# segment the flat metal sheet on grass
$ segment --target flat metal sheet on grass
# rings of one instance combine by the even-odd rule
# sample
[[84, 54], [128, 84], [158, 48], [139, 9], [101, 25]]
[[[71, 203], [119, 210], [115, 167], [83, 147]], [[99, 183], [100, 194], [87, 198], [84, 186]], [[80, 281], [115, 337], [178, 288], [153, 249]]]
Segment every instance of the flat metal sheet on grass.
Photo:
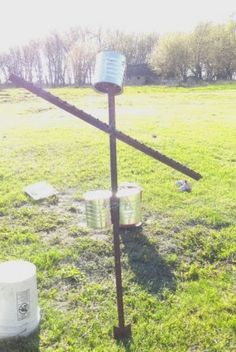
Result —
[[55, 195], [59, 193], [58, 192], [55, 188], [45, 181], [41, 181], [41, 182], [36, 183], [28, 186], [24, 188], [24, 192], [29, 196], [35, 200], [41, 200]]

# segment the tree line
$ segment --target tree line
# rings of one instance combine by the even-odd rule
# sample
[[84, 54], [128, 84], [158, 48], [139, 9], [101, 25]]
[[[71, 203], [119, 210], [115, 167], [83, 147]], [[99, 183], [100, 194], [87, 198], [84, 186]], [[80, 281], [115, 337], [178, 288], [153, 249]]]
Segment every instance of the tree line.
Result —
[[236, 70], [236, 22], [231, 19], [228, 23], [219, 25], [208, 23], [202, 23], [197, 26], [192, 33], [180, 33], [167, 35], [160, 39], [153, 51], [151, 61], [152, 65], [159, 74], [166, 78], [173, 78], [184, 81], [190, 76], [198, 80], [205, 80], [209, 81], [218, 80], [231, 80], [235, 78]]
[[121, 52], [126, 56], [128, 65], [147, 65], [162, 79], [174, 79], [185, 81], [190, 76], [198, 80], [205, 80], [209, 81], [220, 79], [229, 80], [233, 79], [236, 72], [236, 23], [233, 19], [227, 23], [219, 25], [210, 23], [201, 23], [190, 33], [176, 33], [160, 36], [155, 33], [137, 34], [116, 30], [91, 29], [82, 27], [72, 28], [65, 33], [55, 32], [51, 33], [43, 40], [31, 40], [27, 44], [10, 48], [7, 52], [0, 53], [0, 78], [2, 85], [8, 81], [9, 74], [13, 73], [31, 82], [52, 87], [71, 85], [82, 86], [91, 83], [95, 61], [96, 53], [102, 50], [113, 50]]
[[96, 55], [100, 50], [115, 50], [123, 53], [126, 57], [128, 64], [137, 64], [144, 63], [148, 64], [151, 51], [158, 39], [157, 34], [138, 34], [128, 33], [117, 30], [104, 30], [100, 29], [92, 30], [88, 28], [76, 27], [78, 28], [72, 28], [66, 33], [53, 32], [42, 41], [38, 40], [32, 40], [25, 45], [16, 47], [10, 48], [8, 52], [0, 53], [0, 75], [2, 83], [7, 82], [10, 73], [14, 73], [24, 79], [42, 85], [55, 87], [59, 86], [72, 85], [80, 86], [91, 83]]

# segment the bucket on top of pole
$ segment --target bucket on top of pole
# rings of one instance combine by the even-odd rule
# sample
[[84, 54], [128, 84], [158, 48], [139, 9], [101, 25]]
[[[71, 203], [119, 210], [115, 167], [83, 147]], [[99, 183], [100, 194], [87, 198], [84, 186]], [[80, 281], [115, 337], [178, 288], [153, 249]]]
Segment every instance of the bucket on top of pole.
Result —
[[93, 83], [94, 87], [98, 92], [107, 93], [111, 92], [115, 95], [121, 94], [123, 90], [123, 84], [126, 66], [126, 59], [124, 55], [120, 53], [112, 51], [104, 51], [97, 54], [96, 58], [96, 62]]

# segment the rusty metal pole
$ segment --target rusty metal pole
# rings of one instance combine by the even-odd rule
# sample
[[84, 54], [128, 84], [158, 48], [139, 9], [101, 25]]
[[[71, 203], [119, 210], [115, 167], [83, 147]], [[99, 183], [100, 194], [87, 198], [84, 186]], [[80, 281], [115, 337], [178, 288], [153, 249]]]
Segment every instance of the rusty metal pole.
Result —
[[117, 162], [116, 139], [115, 132], [116, 128], [115, 119], [115, 96], [111, 91], [108, 94], [109, 122], [110, 132], [110, 161], [111, 183], [112, 192], [111, 201], [111, 213], [113, 229], [113, 240], [115, 263], [116, 292], [117, 303], [118, 317], [119, 326], [113, 329], [114, 338], [117, 339], [129, 338], [131, 335], [131, 325], [125, 326], [123, 298], [122, 278], [121, 263], [120, 243], [119, 230], [119, 200], [117, 196], [118, 185], [117, 168]]
[[[103, 122], [81, 110], [75, 107], [46, 91], [42, 89], [37, 87], [31, 83], [24, 80], [16, 75], [12, 74], [9, 78], [14, 84], [27, 90], [36, 95], [60, 108], [76, 117], [81, 119], [87, 123], [108, 134], [110, 134], [110, 129], [109, 125]], [[188, 176], [196, 180], [200, 180], [202, 177], [201, 175], [193, 170], [161, 153], [160, 152], [149, 147], [142, 143], [127, 135], [122, 132], [115, 130], [115, 135], [117, 139], [151, 157]]]

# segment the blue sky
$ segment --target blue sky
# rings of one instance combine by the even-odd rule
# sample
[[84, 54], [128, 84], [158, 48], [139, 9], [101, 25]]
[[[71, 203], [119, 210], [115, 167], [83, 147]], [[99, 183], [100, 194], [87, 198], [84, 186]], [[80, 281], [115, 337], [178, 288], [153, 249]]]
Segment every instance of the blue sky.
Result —
[[49, 32], [56, 29], [61, 30], [65, 30], [73, 26], [79, 25], [86, 26], [101, 26], [105, 28], [118, 28], [126, 31], [139, 32], [147, 32], [154, 31], [161, 34], [168, 32], [179, 31], [191, 31], [197, 23], [204, 21], [209, 21], [217, 23], [221, 23], [226, 21], [233, 15], [236, 20], [236, 0], [144, 0], [121, 0], [117, 1], [105, 0], [0, 0], [1, 7], [0, 28], [0, 51], [6, 50], [9, 46], [20, 45], [32, 38], [42, 38]]

